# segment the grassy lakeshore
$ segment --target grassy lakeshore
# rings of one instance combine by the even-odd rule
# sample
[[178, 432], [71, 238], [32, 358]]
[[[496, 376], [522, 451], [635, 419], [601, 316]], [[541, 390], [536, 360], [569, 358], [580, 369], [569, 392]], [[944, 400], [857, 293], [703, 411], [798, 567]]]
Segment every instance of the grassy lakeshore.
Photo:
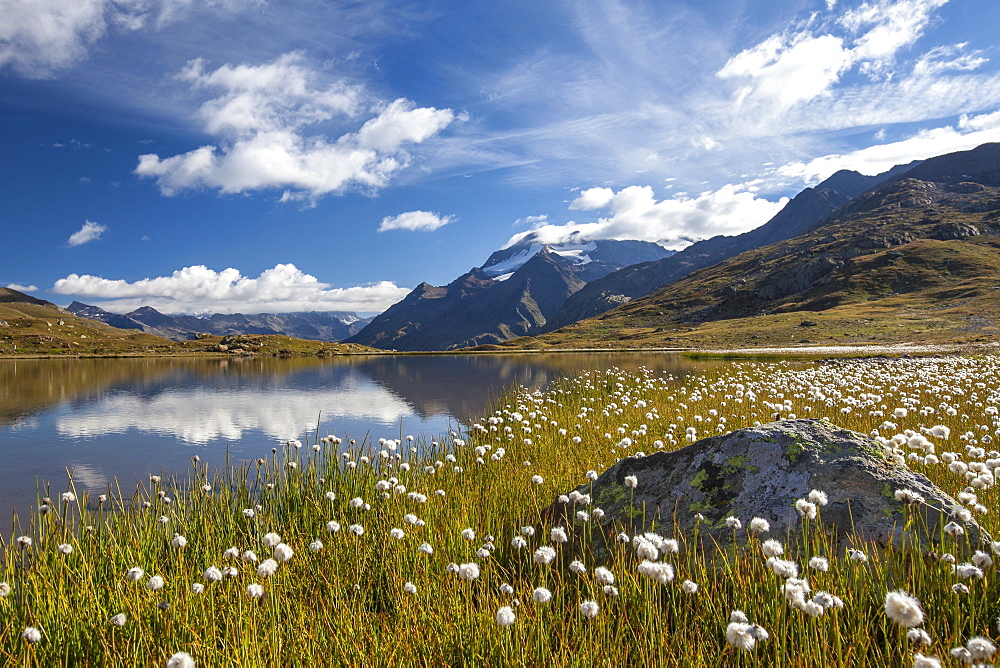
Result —
[[[42, 491], [39, 511], [19, 518], [0, 546], [0, 663], [7, 665], [194, 665], [338, 665], [922, 665], [917, 653], [953, 665], [988, 648], [998, 635], [997, 541], [975, 557], [964, 536], [945, 537], [932, 556], [911, 548], [864, 546], [863, 558], [836, 550], [816, 521], [747, 535], [753, 517], [742, 517], [737, 543], [706, 557], [692, 536], [656, 526], [663, 539], [607, 520], [587, 496], [588, 472], [600, 473], [622, 457], [678, 448], [703, 437], [781, 418], [819, 417], [874, 437], [888, 456], [902, 460], [960, 500], [985, 530], [1000, 538], [994, 477], [1000, 462], [993, 440], [1000, 431], [1000, 357], [843, 360], [828, 365], [740, 360], [719, 371], [679, 379], [611, 370], [586, 373], [539, 392], [513, 392], [464, 434], [443, 435], [439, 441], [344, 439], [312, 433], [249, 461], [214, 471], [195, 459], [187, 472], [151, 477], [137, 488], [112, 489], [100, 497], [67, 487]], [[580, 491], [562, 506], [576, 528], [563, 539], [541, 511], [574, 488]], [[919, 624], [909, 599], [893, 598], [911, 616], [887, 615], [887, 594], [904, 590], [918, 602]], [[780, 548], [799, 576], [793, 582], [766, 560]], [[587, 536], [598, 536], [613, 547], [599, 562]]]

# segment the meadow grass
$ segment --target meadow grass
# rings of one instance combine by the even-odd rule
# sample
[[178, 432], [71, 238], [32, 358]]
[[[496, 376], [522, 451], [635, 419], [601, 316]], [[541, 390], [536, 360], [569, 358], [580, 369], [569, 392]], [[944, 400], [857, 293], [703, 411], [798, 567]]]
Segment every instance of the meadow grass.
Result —
[[[983, 528], [997, 536], [995, 475], [1000, 459], [991, 442], [1000, 431], [1000, 358], [954, 358], [906, 360], [852, 360], [830, 365], [737, 361], [723, 370], [679, 378], [609, 369], [562, 380], [543, 392], [513, 391], [469, 429], [429, 442], [410, 438], [354, 441], [344, 436], [303, 435], [251, 460], [213, 470], [195, 457], [189, 471], [151, 477], [132, 491], [114, 488], [99, 496], [74, 489], [41, 491], [38, 510], [15, 522], [14, 532], [0, 544], [0, 663], [7, 665], [445, 665], [935, 665], [931, 656], [952, 664], [984, 656], [997, 636], [998, 591], [991, 554], [1000, 544], [985, 545], [972, 564], [954, 564], [970, 553], [964, 536], [947, 536], [932, 556], [913, 546], [868, 546], [852, 556], [838, 551], [819, 518], [782, 531], [747, 534], [752, 518], [744, 517], [737, 543], [707, 554], [694, 537], [658, 526], [659, 537], [603, 518], [586, 496], [592, 476], [624, 457], [679, 448], [697, 439], [781, 418], [816, 417], [873, 436], [888, 457], [904, 462], [961, 500]], [[575, 488], [565, 512], [587, 512], [586, 530], [561, 537], [542, 510]], [[912, 625], [914, 604], [922, 619]]]

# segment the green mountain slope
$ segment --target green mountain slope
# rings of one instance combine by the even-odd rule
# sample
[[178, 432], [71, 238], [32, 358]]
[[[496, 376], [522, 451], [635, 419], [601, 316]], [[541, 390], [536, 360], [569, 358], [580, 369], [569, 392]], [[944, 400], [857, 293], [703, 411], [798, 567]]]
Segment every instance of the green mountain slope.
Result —
[[906, 342], [988, 342], [1000, 336], [1000, 190], [996, 178], [1000, 146], [994, 143], [969, 152], [931, 159], [915, 169], [931, 181], [909, 178], [891, 181], [864, 194], [814, 224], [809, 233], [744, 253], [703, 269], [603, 315], [580, 322], [535, 339], [511, 342], [511, 347], [586, 347], [661, 346], [724, 347], [805, 343]]

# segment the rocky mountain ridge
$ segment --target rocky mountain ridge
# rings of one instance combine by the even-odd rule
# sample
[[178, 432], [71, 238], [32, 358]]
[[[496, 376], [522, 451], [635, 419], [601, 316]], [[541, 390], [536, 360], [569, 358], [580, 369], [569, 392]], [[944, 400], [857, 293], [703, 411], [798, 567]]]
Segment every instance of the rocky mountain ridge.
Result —
[[374, 319], [348, 342], [380, 348], [406, 351], [447, 350], [495, 343], [539, 332], [570, 296], [591, 280], [623, 267], [625, 262], [670, 256], [672, 252], [650, 242], [604, 240], [596, 242], [549, 246], [529, 238], [511, 247], [494, 253], [483, 266], [474, 268], [447, 285], [439, 287], [423, 283], [402, 300]]
[[641, 345], [743, 346], [761, 340], [795, 343], [834, 341], [989, 341], [1000, 332], [1000, 303], [996, 273], [1000, 256], [1000, 144], [988, 144], [970, 151], [932, 158], [862, 194], [813, 223], [802, 235], [748, 251], [694, 272], [611, 311], [540, 337], [532, 346], [622, 345], [625, 340]]
[[332, 342], [348, 338], [362, 329], [370, 320], [351, 312], [304, 312], [277, 314], [264, 313], [256, 314], [215, 314], [205, 317], [164, 314], [151, 307], [145, 306], [126, 314], [114, 314], [98, 307], [74, 301], [66, 309], [73, 314], [99, 321], [123, 329], [133, 329], [177, 341], [191, 340], [202, 334], [225, 336], [238, 334], [255, 335], [268, 335], [279, 334], [301, 339]]

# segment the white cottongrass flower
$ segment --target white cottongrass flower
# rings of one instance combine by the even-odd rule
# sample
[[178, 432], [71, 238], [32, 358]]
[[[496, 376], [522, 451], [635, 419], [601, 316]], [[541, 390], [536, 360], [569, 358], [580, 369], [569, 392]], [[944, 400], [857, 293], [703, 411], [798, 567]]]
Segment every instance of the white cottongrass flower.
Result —
[[173, 537], [170, 542], [171, 547], [179, 549], [186, 547], [187, 543], [187, 539], [183, 536], [179, 534], [175, 533]]
[[402, 529], [398, 528], [392, 528], [389, 533], [389, 536], [394, 539], [399, 540], [403, 539], [405, 537], [405, 533]]
[[544, 483], [544, 478], [540, 475], [533, 475], [531, 479], [532, 482], [536, 484], [540, 485]]
[[256, 514], [255, 510], [252, 508], [246, 508], [248, 509], [243, 509], [242, 513], [245, 518], [250, 519], [254, 518]]
[[325, 525], [328, 532], [333, 533], [339, 532], [341, 528], [341, 524], [336, 521], [332, 520], [328, 522]]
[[279, 544], [281, 542], [281, 538], [279, 534], [271, 532], [264, 535], [261, 542], [265, 547], [272, 548]]
[[569, 570], [575, 574], [580, 575], [585, 574], [587, 570], [585, 564], [581, 561], [575, 558], [569, 565]]
[[428, 555], [432, 555], [434, 551], [433, 548], [430, 544], [425, 542], [421, 544], [418, 548], [418, 552]]
[[411, 582], [406, 582], [403, 587], [405, 593], [413, 595], [417, 593], [417, 587]]
[[927, 657], [918, 652], [914, 655], [913, 668], [941, 668], [941, 661], [935, 657]]
[[510, 606], [503, 606], [497, 611], [496, 620], [498, 626], [505, 627], [513, 625], [516, 620], [516, 616], [513, 610]]
[[193, 658], [187, 652], [177, 652], [170, 657], [167, 662], [166, 668], [195, 668], [196, 664]]
[[736, 531], [742, 528], [742, 523], [740, 519], [731, 515], [730, 517], [727, 517], [725, 521], [727, 528]]
[[458, 576], [462, 579], [471, 581], [477, 579], [480, 575], [480, 568], [474, 561], [469, 563], [461, 564], [458, 571]]
[[362, 508], [364, 504], [364, 500], [359, 497], [354, 497], [348, 502], [349, 506], [356, 509]]
[[815, 519], [817, 512], [817, 506], [815, 503], [802, 499], [798, 499], [795, 503], [796, 510], [801, 518], [811, 519]]
[[828, 497], [826, 493], [822, 491], [813, 489], [807, 496], [808, 500], [818, 506], [824, 506], [828, 504]]
[[950, 522], [945, 525], [943, 529], [945, 533], [947, 533], [952, 536], [958, 536], [963, 535], [965, 531], [963, 526], [955, 522]]
[[147, 582], [146, 587], [152, 591], [157, 591], [163, 588], [165, 584], [163, 576], [156, 575], [151, 577]]
[[542, 604], [548, 603], [551, 600], [552, 596], [551, 592], [547, 589], [543, 587], [538, 587], [532, 591], [532, 598], [535, 603]]
[[469, 541], [475, 540], [476, 535], [473, 529], [469, 528], [465, 528], [461, 533], [462, 538]]
[[726, 631], [726, 639], [728, 644], [738, 649], [749, 651], [754, 648], [758, 640], [766, 640], [768, 636], [767, 632], [761, 627], [743, 622], [733, 621], [728, 624]]
[[809, 559], [808, 565], [810, 569], [822, 572], [827, 572], [829, 569], [829, 561], [825, 557], [819, 556], [815, 556]]
[[669, 584], [675, 577], [674, 567], [670, 564], [645, 560], [638, 565], [637, 569], [639, 573], [663, 585]]
[[929, 646], [932, 644], [932, 640], [929, 635], [925, 630], [917, 628], [910, 628], [907, 633], [907, 639], [912, 643], [923, 646]]
[[294, 554], [293, 548], [284, 543], [279, 543], [274, 546], [273, 555], [274, 559], [280, 562], [286, 562], [290, 560]]
[[[523, 526], [520, 531], [522, 535], [528, 538], [535, 536], [535, 526]], [[1000, 541], [998, 541], [996, 550], [999, 555], [1000, 553]]]
[[261, 584], [257, 583], [253, 583], [248, 585], [246, 589], [247, 595], [253, 598], [261, 598], [264, 594], [264, 588]]
[[348, 532], [356, 536], [360, 536], [363, 535], [365, 531], [362, 525], [358, 524], [353, 524], [348, 527]]
[[782, 545], [777, 539], [768, 539], [761, 544], [762, 553], [767, 557], [778, 557], [784, 554], [784, 550]]
[[849, 558], [853, 561], [860, 563], [865, 563], [869, 560], [866, 554], [860, 550], [852, 548], [847, 548], [847, 553]]
[[216, 566], [212, 566], [204, 571], [203, 576], [206, 581], [211, 583], [220, 581], [223, 579], [223, 575], [221, 571]]
[[600, 609], [598, 603], [594, 600], [587, 600], [579, 603], [579, 612], [584, 618], [591, 619], [595, 618], [598, 614]]
[[602, 589], [603, 593], [607, 596], [612, 597], [619, 597], [619, 590], [615, 586], [611, 585], [605, 585]]
[[73, 551], [73, 545], [66, 543], [57, 545], [57, 550], [64, 555], [70, 555]]
[[191, 587], [191, 592], [197, 595], [203, 594], [205, 590], [204, 584], [200, 583], [193, 583]]
[[594, 578], [597, 583], [603, 585], [613, 585], [615, 581], [614, 575], [610, 570], [602, 566], [594, 569]]
[[61, 494], [61, 500], [65, 503], [74, 503], [77, 499], [76, 495], [72, 492], [65, 492]]
[[952, 588], [953, 593], [960, 595], [969, 595], [970, 591], [969, 587], [962, 583], [957, 583], [952, 585], [951, 590]]
[[277, 571], [278, 563], [273, 559], [267, 559], [259, 564], [257, 568], [257, 573], [259, 577], [264, 578], [271, 576]]
[[222, 569], [222, 573], [224, 577], [235, 577], [239, 575], [239, 570], [234, 566], [227, 566]]
[[925, 498], [921, 495], [909, 489], [899, 489], [894, 492], [894, 497], [896, 500], [909, 505], [917, 505], [925, 503]]
[[695, 594], [698, 590], [698, 584], [690, 580], [684, 580], [681, 586], [684, 593], [691, 594]]
[[780, 559], [776, 557], [771, 557], [766, 561], [766, 565], [778, 576], [786, 579], [791, 578], [797, 578], [798, 574], [798, 567], [796, 563], [792, 561]]
[[34, 644], [40, 642], [42, 637], [41, 632], [37, 627], [27, 627], [21, 632], [21, 637], [28, 642]]
[[318, 539], [309, 543], [308, 547], [310, 551], [314, 552], [319, 552], [324, 548], [324, 544]]
[[971, 559], [972, 563], [981, 568], [987, 568], [993, 565], [993, 559], [985, 552], [977, 550]]
[[625, 486], [631, 489], [635, 489], [638, 483], [637, 476], [633, 475], [625, 476], [624, 481]]
[[568, 537], [566, 531], [561, 527], [553, 527], [550, 532], [550, 538], [551, 542], [556, 543], [564, 543], [568, 542]]
[[983, 570], [969, 562], [964, 562], [964, 563], [952, 566], [953, 572], [961, 578], [965, 579], [974, 578], [981, 579], [985, 576]]
[[992, 659], [997, 650], [997, 646], [986, 637], [978, 636], [970, 639], [966, 645], [966, 649], [975, 663], [984, 663]]
[[258, 560], [256, 553], [251, 550], [245, 550], [240, 557], [243, 561], [256, 563]]
[[118, 613], [109, 618], [110, 623], [114, 625], [119, 627], [124, 626], [127, 620], [127, 617], [125, 613]]
[[763, 533], [767, 533], [770, 529], [769, 523], [765, 518], [755, 517], [750, 522], [747, 529], [752, 533], [756, 534]]
[[523, 537], [519, 536], [515, 536], [511, 541], [511, 547], [518, 549], [522, 549], [527, 547], [527, 541]]
[[144, 570], [139, 567], [133, 567], [128, 570], [125, 576], [127, 581], [135, 582], [141, 580], [144, 575]]
[[6, 582], [0, 582], [0, 599], [9, 596], [12, 591], [12, 588], [10, 584]]
[[904, 627], [909, 628], [920, 626], [924, 620], [924, 615], [919, 600], [902, 590], [887, 592], [884, 605], [884, 611], [889, 618]]
[[335, 501], [336, 499], [336, 494], [332, 491], [327, 491], [325, 494], [325, 498], [330, 501]]

